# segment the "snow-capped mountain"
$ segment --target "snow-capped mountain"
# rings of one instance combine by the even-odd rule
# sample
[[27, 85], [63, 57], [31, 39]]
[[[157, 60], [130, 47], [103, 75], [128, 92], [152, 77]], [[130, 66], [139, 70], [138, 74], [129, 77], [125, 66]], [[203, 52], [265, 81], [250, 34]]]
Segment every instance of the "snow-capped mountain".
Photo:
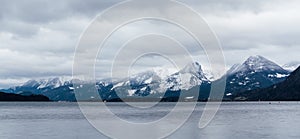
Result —
[[199, 63], [195, 62], [196, 63], [190, 63], [184, 67], [184, 68], [177, 72], [173, 74], [166, 76], [161, 74], [161, 70], [157, 70], [149, 71], [134, 75], [128, 78], [114, 83], [113, 88], [110, 89], [114, 90], [113, 89], [118, 92], [127, 92], [126, 96], [146, 96], [155, 94], [160, 93], [164, 93], [168, 90], [173, 91], [187, 90], [193, 88], [191, 87], [197, 86], [202, 84], [202, 82], [209, 82], [209, 81], [205, 76], [203, 72]]
[[275, 63], [261, 56], [257, 55], [258, 56], [250, 56], [242, 65], [238, 64], [234, 65], [227, 73], [230, 74], [234, 74], [238, 72], [248, 72], [250, 70], [254, 72], [271, 71], [278, 71], [282, 72], [286, 71], [281, 67]]
[[[113, 87], [110, 89], [115, 91], [118, 93], [120, 92], [119, 96], [122, 95], [125, 97], [130, 96], [146, 96], [155, 93], [157, 93], [158, 90], [156, 90], [157, 86], [161, 81], [162, 79], [153, 71], [146, 71], [148, 72], [143, 72], [129, 77], [124, 79], [122, 79], [113, 83]], [[123, 93], [126, 92], [125, 94]]]
[[290, 72], [284, 69], [275, 63], [261, 56], [250, 56], [243, 64], [238, 64], [234, 65], [231, 69], [229, 69], [226, 76], [227, 76], [226, 94], [228, 95], [233, 94], [236, 92], [241, 92], [249, 90], [251, 90], [259, 88], [264, 88], [285, 80], [286, 77], [288, 76]]
[[291, 72], [297, 69], [300, 65], [300, 61], [293, 61], [295, 62], [291, 62], [286, 64], [282, 66], [285, 70], [291, 71]]
[[54, 78], [44, 79], [30, 80], [19, 86], [15, 86], [8, 89], [2, 89], [1, 91], [12, 93], [21, 94], [25, 92], [30, 92], [33, 94], [40, 94], [44, 95], [48, 97], [52, 100], [70, 101], [74, 101], [76, 99], [75, 98], [72, 87], [72, 81], [70, 78], [62, 77], [56, 77]]
[[20, 86], [25, 87], [32, 87], [32, 88], [36, 87], [38, 89], [42, 89], [47, 88], [52, 89], [57, 88], [64, 85], [70, 84], [71, 83], [67, 80], [63, 78], [60, 78], [56, 77], [54, 78], [44, 79], [34, 80], [30, 80], [26, 82], [22, 85]]
[[195, 86], [203, 84], [201, 83], [204, 82], [209, 82], [209, 81], [204, 74], [200, 64], [196, 62], [192, 63], [187, 64], [183, 69], [182, 69], [178, 72], [171, 75], [165, 80], [164, 79], [163, 85], [173, 91], [180, 90], [186, 90], [190, 89]]

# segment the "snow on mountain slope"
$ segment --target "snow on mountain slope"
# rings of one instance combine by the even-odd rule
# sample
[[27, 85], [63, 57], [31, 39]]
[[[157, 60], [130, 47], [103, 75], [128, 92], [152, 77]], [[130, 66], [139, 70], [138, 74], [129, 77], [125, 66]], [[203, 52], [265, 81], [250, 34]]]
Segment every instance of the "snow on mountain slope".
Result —
[[159, 93], [163, 93], [167, 91], [168, 90], [176, 91], [183, 90], [187, 90], [195, 86], [199, 85], [203, 82], [209, 82], [209, 81], [205, 76], [203, 72], [199, 63], [195, 62], [196, 63], [191, 63], [187, 64], [184, 68], [177, 72], [170, 75], [166, 75], [168, 72], [160, 70], [156, 70], [144, 72], [139, 74], [133, 75], [127, 79], [124, 79], [120, 81], [114, 83], [114, 87], [111, 89], [115, 89], [120, 92], [128, 92], [128, 94], [126, 95], [132, 96], [136, 95], [139, 96], [143, 96], [151, 94]]
[[211, 70], [203, 70], [204, 75], [209, 81], [213, 81], [217, 79], [216, 78], [213, 74]]
[[250, 70], [254, 72], [271, 71], [285, 71], [284, 69], [275, 63], [261, 56], [257, 55], [258, 56], [252, 56], [247, 59], [242, 65], [237, 64], [232, 67], [228, 72], [228, 74], [233, 74], [237, 72], [248, 72]]
[[170, 74], [171, 75], [175, 73], [179, 71], [178, 70], [169, 68], [160, 67], [156, 67], [155, 69], [154, 67], [152, 71], [156, 73], [156, 75], [162, 79], [163, 79], [167, 78]]
[[68, 78], [63, 77], [59, 78], [60, 77], [56, 77], [54, 78], [42, 79], [34, 80], [30, 80], [26, 82], [22, 85], [20, 86], [25, 87], [30, 87], [38, 89], [42, 89], [47, 88], [52, 89], [57, 88], [64, 85], [69, 84], [70, 84], [70, 80], [66, 79]]
[[168, 88], [173, 91], [180, 90], [187, 90], [195, 86], [199, 85], [203, 82], [209, 82], [209, 81], [205, 76], [202, 69], [200, 64], [196, 62], [194, 63], [190, 63], [186, 65], [183, 69], [176, 73], [169, 76], [162, 84], [164, 86], [167, 88]]
[[297, 69], [300, 65], [300, 61], [293, 61], [295, 62], [291, 62], [284, 65], [282, 67], [287, 70], [292, 72], [293, 71]]
[[231, 93], [238, 92], [242, 92], [248, 90], [252, 90], [254, 89], [267, 87], [279, 82], [283, 81], [289, 74], [290, 72], [284, 69], [275, 63], [261, 56], [251, 56], [242, 64], [237, 64], [233, 66], [232, 67], [227, 73], [227, 81], [226, 94]]
[[121, 93], [127, 92], [127, 94], [123, 94], [123, 96], [146, 96], [150, 94], [151, 93], [155, 93], [154, 90], [158, 91], [154, 88], [157, 88], [157, 84], [159, 84], [160, 83], [162, 79], [161, 78], [156, 72], [152, 71], [148, 71], [133, 75], [130, 76], [130, 77], [123, 79], [115, 81], [114, 80], [113, 87], [110, 89]]

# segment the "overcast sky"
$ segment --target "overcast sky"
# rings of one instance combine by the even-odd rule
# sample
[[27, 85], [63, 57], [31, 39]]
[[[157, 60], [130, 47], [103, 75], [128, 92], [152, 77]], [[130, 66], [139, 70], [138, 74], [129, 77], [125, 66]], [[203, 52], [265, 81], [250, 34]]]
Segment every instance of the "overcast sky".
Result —
[[[111, 0], [63, 0], [59, 1], [47, 0], [28, 0], [24, 1], [16, 0], [0, 0], [0, 43], [0, 89], [21, 83], [29, 79], [36, 78], [43, 78], [59, 76], [71, 76], [74, 52], [76, 46], [81, 34], [93, 19], [97, 15], [105, 9], [121, 1]], [[300, 0], [196, 0], [182, 0], [182, 2], [188, 5], [198, 12], [207, 22], [215, 32], [221, 43], [227, 66], [228, 67], [236, 63], [241, 63], [251, 55], [261, 55], [281, 65], [294, 61], [299, 61], [300, 41], [300, 13]], [[189, 39], [171, 27], [166, 27], [162, 24], [153, 22], [141, 22], [119, 30], [119, 35], [115, 36], [122, 40], [130, 33], [138, 32], [142, 29], [166, 31], [175, 34], [189, 42]], [[196, 51], [193, 55], [204, 67], [206, 63], [200, 59], [205, 57], [203, 51]], [[106, 71], [98, 75], [104, 78], [108, 72]], [[165, 59], [161, 59], [161, 63], [167, 63]], [[115, 53], [113, 49], [106, 54]], [[141, 9], [133, 12], [139, 12], [143, 10], [142, 6]], [[152, 61], [146, 58], [143, 61]], [[112, 41], [111, 45], [118, 43]], [[157, 66], [155, 63], [149, 66]], [[174, 11], [174, 14], [181, 14]], [[99, 65], [100, 68], [106, 65]], [[108, 26], [110, 21], [106, 21]], [[148, 28], [143, 28], [146, 24]], [[151, 47], [147, 43], [145, 46]], [[141, 65], [147, 66], [142, 62]], [[165, 43], [170, 45], [173, 43]], [[193, 45], [192, 41], [189, 45]]]

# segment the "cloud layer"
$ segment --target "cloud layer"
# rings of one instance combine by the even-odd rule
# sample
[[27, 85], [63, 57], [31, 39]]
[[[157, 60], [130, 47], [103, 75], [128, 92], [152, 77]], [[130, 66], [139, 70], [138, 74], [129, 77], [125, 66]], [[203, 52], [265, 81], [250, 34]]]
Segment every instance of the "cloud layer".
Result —
[[[74, 51], [81, 34], [91, 21], [97, 15], [105, 9], [121, 1], [101, 0], [91, 0], [87, 1], [73, 0], [60, 1], [42, 0], [29, 0], [25, 1], [9, 0], [2, 0], [0, 3], [0, 67], [0, 88], [10, 86], [30, 78], [45, 78], [51, 76], [71, 76]], [[276, 0], [268, 1], [254, 0], [250, 1], [238, 0], [226, 0], [222, 1], [214, 0], [190, 0], [186, 1], [181, 1], [200, 13], [214, 31], [219, 39], [223, 48], [226, 61], [228, 67], [236, 63], [240, 63], [250, 55], [262, 55], [280, 64], [288, 63], [299, 59], [300, 43], [299, 37], [300, 33], [300, 10], [298, 7], [300, 1], [296, 0]], [[185, 39], [189, 45], [194, 45], [188, 38], [174, 28], [160, 24], [148, 22], [138, 25], [130, 25], [120, 30], [117, 36], [120, 40], [125, 39], [128, 33], [136, 33], [144, 29], [152, 30], [156, 27], [161, 28], [160, 30], [175, 34]], [[206, 66], [208, 63], [203, 50], [199, 49], [194, 51], [193, 55], [195, 59]], [[99, 76], [105, 78], [110, 71], [101, 71], [101, 67], [108, 66], [104, 63], [99, 63]], [[181, 15], [185, 18], [189, 18], [188, 15], [174, 11], [172, 14], [177, 14]], [[143, 12], [143, 6], [139, 9], [133, 9], [133, 12]], [[154, 66], [155, 64], [149, 64], [141, 63], [141, 66]], [[109, 26], [112, 21], [107, 21], [105, 25]], [[160, 64], [166, 64], [163, 59]], [[114, 53], [114, 49], [109, 50]], [[158, 64], [160, 60], [156, 60]], [[179, 55], [176, 57], [183, 57]]]

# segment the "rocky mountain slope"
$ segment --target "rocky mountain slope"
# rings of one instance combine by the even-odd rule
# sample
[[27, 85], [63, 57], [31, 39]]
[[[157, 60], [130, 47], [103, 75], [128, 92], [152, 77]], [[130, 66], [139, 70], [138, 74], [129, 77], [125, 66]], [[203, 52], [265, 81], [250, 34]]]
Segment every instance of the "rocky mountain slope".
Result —
[[284, 69], [275, 63], [261, 56], [251, 56], [242, 64], [238, 64], [233, 66], [227, 73], [225, 76], [227, 77], [227, 82], [225, 94], [228, 96], [238, 93], [242, 92], [256, 89], [261, 88], [265, 88], [277, 83], [281, 82], [285, 80], [287, 76], [289, 76], [290, 72]]
[[255, 90], [237, 94], [235, 97], [236, 100], [242, 99], [247, 100], [258, 101], [256, 100], [267, 101], [299, 101], [300, 99], [300, 67], [290, 74], [290, 75], [286, 80], [280, 83], [276, 84], [273, 85], [267, 88]]

